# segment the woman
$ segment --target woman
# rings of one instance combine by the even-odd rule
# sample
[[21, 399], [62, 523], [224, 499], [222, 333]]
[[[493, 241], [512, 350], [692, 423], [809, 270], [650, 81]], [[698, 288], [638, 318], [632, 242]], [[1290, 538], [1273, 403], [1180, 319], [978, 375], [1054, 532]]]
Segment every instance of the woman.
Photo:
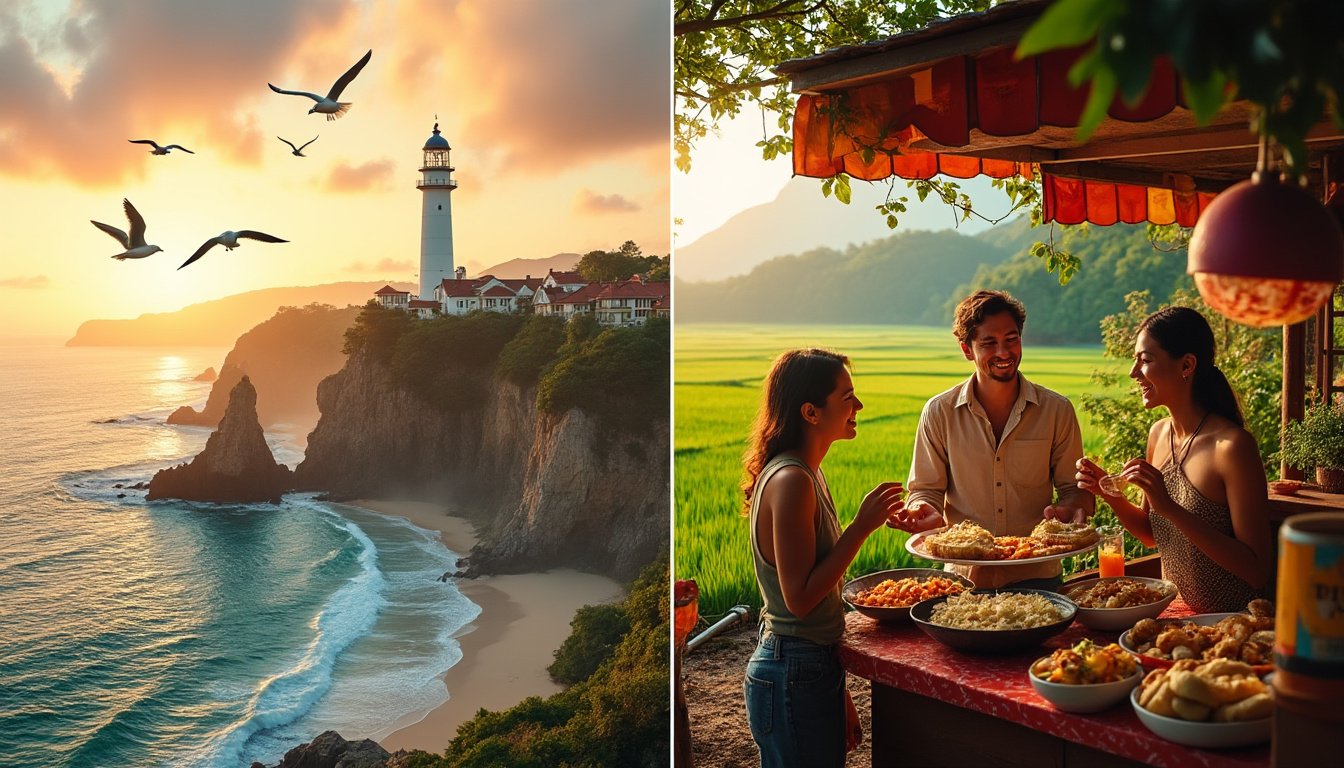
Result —
[[1148, 316], [1140, 326], [1130, 375], [1138, 384], [1145, 408], [1166, 407], [1170, 415], [1156, 422], [1150, 430], [1145, 458], [1126, 462], [1119, 476], [1143, 490], [1143, 506], [1135, 506], [1120, 493], [1103, 490], [1099, 483], [1105, 472], [1086, 457], [1078, 462], [1078, 486], [1105, 499], [1127, 530], [1145, 544], [1160, 549], [1164, 577], [1176, 584], [1185, 602], [1196, 612], [1242, 611], [1250, 600], [1265, 595], [1273, 581], [1273, 540], [1267, 514], [1266, 478], [1255, 438], [1246, 430], [1236, 397], [1222, 372], [1214, 364], [1214, 337], [1202, 314], [1186, 307], [1168, 307]]
[[856, 437], [856, 413], [864, 407], [855, 395], [846, 357], [826, 350], [808, 349], [786, 352], [776, 360], [765, 381], [762, 402], [744, 459], [746, 504], [756, 576], [764, 600], [759, 644], [747, 666], [745, 693], [751, 733], [759, 746], [763, 768], [843, 766], [846, 751], [856, 746], [862, 735], [856, 711], [848, 696], [835, 646], [845, 627], [840, 587], [845, 571], [868, 536], [903, 508], [900, 483], [882, 483], [865, 497], [853, 522], [842, 532], [820, 464], [833, 442]]

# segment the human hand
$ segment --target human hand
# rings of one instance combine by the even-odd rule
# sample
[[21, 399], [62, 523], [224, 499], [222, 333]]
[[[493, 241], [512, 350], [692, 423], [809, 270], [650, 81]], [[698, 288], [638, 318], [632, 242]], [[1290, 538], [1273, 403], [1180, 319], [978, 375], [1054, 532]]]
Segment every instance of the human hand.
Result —
[[943, 526], [945, 522], [941, 513], [932, 505], [923, 501], [917, 501], [905, 507], [903, 511], [886, 521], [887, 526], [914, 534]]
[[1088, 517], [1082, 508], [1069, 506], [1056, 505], [1051, 504], [1043, 509], [1043, 518], [1056, 520], [1067, 523], [1085, 523]]
[[1104, 492], [1100, 489], [1099, 484], [1101, 478], [1107, 475], [1106, 471], [1090, 459], [1083, 457], [1075, 462], [1077, 487], [1096, 496], [1105, 496]]
[[865, 496], [855, 517], [853, 524], [860, 526], [862, 530], [871, 533], [895, 516], [904, 513], [904, 502], [902, 498], [904, 490], [900, 482], [893, 481], [880, 484]]
[[1126, 480], [1142, 490], [1150, 508], [1155, 508], [1160, 504], [1171, 501], [1161, 470], [1144, 459], [1134, 459], [1126, 463], [1119, 474]]
[[863, 738], [863, 730], [861, 721], [856, 707], [848, 690], [845, 691], [846, 741], [846, 752], [854, 751], [862, 742]]

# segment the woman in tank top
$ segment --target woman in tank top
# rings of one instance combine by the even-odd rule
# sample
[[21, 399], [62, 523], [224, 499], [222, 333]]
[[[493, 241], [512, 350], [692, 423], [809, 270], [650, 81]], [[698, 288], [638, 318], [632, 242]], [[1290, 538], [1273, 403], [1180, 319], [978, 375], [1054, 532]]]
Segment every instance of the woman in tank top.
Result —
[[1274, 578], [1274, 544], [1267, 514], [1266, 478], [1256, 440], [1246, 429], [1236, 397], [1222, 372], [1214, 364], [1214, 338], [1208, 323], [1198, 311], [1183, 307], [1167, 307], [1147, 317], [1140, 326], [1130, 376], [1138, 383], [1144, 408], [1166, 407], [1170, 415], [1151, 426], [1145, 458], [1128, 461], [1119, 474], [1144, 492], [1143, 506], [1132, 505], [1123, 495], [1104, 493], [1097, 482], [1107, 473], [1086, 457], [1078, 462], [1077, 485], [1105, 499], [1127, 530], [1146, 545], [1160, 549], [1164, 577], [1176, 584], [1184, 601], [1196, 612], [1244, 611], [1249, 600], [1266, 595]]
[[901, 483], [882, 483], [865, 497], [853, 522], [842, 533], [821, 464], [832, 442], [856, 437], [856, 415], [863, 405], [856, 397], [846, 357], [826, 350], [808, 349], [786, 352], [775, 361], [764, 383], [763, 398], [744, 459], [746, 503], [755, 571], [763, 598], [760, 641], [748, 664], [744, 686], [749, 722], [764, 768], [825, 768], [843, 766], [846, 751], [857, 745], [862, 735], [854, 705], [848, 697], [836, 647], [845, 626], [839, 589], [846, 570], [867, 537], [903, 508]]

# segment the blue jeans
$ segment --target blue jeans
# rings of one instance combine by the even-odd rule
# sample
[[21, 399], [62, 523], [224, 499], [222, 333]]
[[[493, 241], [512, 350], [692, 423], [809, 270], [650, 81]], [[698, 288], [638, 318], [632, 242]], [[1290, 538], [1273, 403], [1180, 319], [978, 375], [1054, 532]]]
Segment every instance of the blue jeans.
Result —
[[748, 663], [744, 687], [749, 726], [759, 749], [762, 768], [841, 768], [845, 761], [845, 676], [835, 645], [823, 646], [801, 638], [777, 635], [766, 631]]

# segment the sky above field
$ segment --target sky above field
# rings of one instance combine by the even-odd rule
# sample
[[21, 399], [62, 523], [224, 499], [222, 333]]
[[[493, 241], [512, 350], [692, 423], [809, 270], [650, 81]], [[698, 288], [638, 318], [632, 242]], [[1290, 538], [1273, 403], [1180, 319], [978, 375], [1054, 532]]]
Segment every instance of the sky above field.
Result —
[[[401, 0], [394, 2], [343, 0], [0, 0], [0, 236], [0, 338], [70, 334], [85, 319], [134, 317], [258, 288], [355, 280], [411, 280], [418, 271], [421, 193], [415, 188], [423, 145], [437, 119], [450, 144], [459, 187], [452, 195], [456, 262], [473, 270], [510, 259], [614, 248], [633, 239], [648, 253], [666, 254], [670, 246], [668, 165], [670, 21], [664, 4], [620, 0]], [[93, 219], [127, 230], [121, 199], [129, 198], [147, 221], [146, 240], [165, 250], [144, 260], [114, 261], [121, 246], [89, 223]], [[322, 94], [370, 48], [373, 58], [340, 97], [354, 106], [337, 122], [307, 112], [312, 100], [270, 92], [267, 85]], [[231, 253], [218, 246], [184, 270], [177, 267], [210, 237], [238, 228], [264, 231], [292, 242], [275, 244], [247, 241]], [[129, 138], [180, 144], [196, 153], [155, 156]], [[299, 159], [276, 136], [299, 144], [319, 136]]]

